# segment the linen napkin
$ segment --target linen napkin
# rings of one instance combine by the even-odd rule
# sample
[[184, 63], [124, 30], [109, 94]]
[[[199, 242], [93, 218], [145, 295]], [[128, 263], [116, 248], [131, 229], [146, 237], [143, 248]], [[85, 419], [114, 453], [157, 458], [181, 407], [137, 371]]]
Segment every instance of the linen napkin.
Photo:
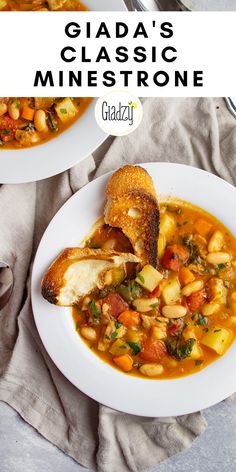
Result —
[[14, 270], [15, 284], [11, 299], [0, 315], [0, 399], [12, 406], [20, 415], [46, 438], [80, 463], [98, 472], [140, 472], [159, 463], [166, 458], [190, 446], [193, 440], [205, 430], [206, 422], [200, 413], [174, 418], [144, 418], [121, 413], [98, 404], [76, 389], [58, 370], [45, 350], [35, 326], [30, 299], [30, 278], [32, 263], [37, 246], [46, 227], [55, 213], [72, 194], [95, 177], [124, 164], [157, 161], [177, 162], [194, 165], [211, 171], [232, 183], [236, 183], [236, 122], [227, 110], [223, 99], [198, 98], [164, 99], [157, 98], [144, 100], [144, 119], [138, 130], [126, 137], [110, 139], [93, 155], [89, 157], [69, 171], [37, 183], [18, 185], [3, 185], [0, 189], [0, 259], [8, 263]]

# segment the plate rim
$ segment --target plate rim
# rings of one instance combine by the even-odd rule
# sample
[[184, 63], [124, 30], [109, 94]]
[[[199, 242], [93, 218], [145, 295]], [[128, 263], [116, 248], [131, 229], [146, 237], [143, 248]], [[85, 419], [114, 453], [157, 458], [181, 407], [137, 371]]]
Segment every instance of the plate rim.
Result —
[[[43, 235], [38, 247], [35, 257], [32, 272], [31, 287], [31, 291], [33, 314], [37, 329], [44, 346], [52, 360], [66, 378], [81, 391], [94, 400], [115, 410], [135, 415], [150, 417], [159, 416], [159, 417], [172, 416], [176, 416], [193, 413], [200, 409], [207, 408], [225, 399], [236, 391], [236, 377], [234, 382], [234, 386], [229, 387], [225, 393], [219, 395], [215, 394], [214, 399], [203, 402], [199, 402], [199, 406], [194, 408], [188, 408], [184, 410], [175, 406], [170, 405], [168, 411], [164, 410], [163, 415], [161, 411], [155, 412], [147, 408], [140, 411], [135, 406], [126, 408], [123, 404], [121, 408], [114, 404], [113, 400], [104, 399], [98, 398], [97, 392], [93, 395], [85, 389], [78, 385], [68, 372], [66, 374], [58, 364], [60, 364], [57, 359], [55, 359], [50, 347], [46, 346], [40, 332], [40, 328], [37, 317], [35, 313], [34, 285], [35, 279], [35, 273], [37, 269], [37, 258], [40, 253], [41, 244], [43, 244], [44, 240], [47, 236], [47, 232], [60, 213], [63, 213], [67, 206], [71, 204], [71, 200], [77, 199], [81, 191], [87, 191], [86, 189], [91, 186], [94, 182], [101, 182], [106, 180], [115, 170], [102, 175], [87, 184], [70, 197], [51, 220]], [[157, 162], [149, 162], [147, 163], [136, 163], [133, 165], [139, 165], [149, 170], [149, 167], [156, 166], [164, 167], [169, 166], [173, 168], [183, 168], [188, 169], [187, 172], [192, 169], [196, 172], [200, 174], [204, 173], [207, 176], [221, 182], [235, 192], [236, 188], [232, 185], [221, 178], [204, 170], [195, 167], [177, 163]], [[188, 383], [188, 379], [195, 377], [195, 380], [199, 373], [188, 376], [179, 379], [161, 380], [157, 382], [174, 385], [180, 382], [184, 383]], [[155, 382], [152, 380], [135, 378], [121, 373], [122, 377], [130, 378], [130, 383], [132, 383], [134, 378], [139, 381], [136, 384]], [[206, 372], [208, 368], [207, 367], [199, 372]], [[210, 365], [218, 365], [218, 361], [216, 361]], [[93, 358], [97, 358], [96, 354], [92, 354]], [[220, 359], [224, 361], [226, 354]], [[111, 367], [112, 371], [116, 371], [117, 370]], [[104, 364], [104, 361], [100, 361]]]

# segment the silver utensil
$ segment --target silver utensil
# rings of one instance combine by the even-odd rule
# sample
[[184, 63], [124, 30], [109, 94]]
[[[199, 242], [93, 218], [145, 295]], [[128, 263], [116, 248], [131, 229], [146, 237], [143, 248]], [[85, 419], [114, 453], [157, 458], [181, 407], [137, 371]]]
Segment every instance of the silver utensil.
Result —
[[236, 118], [236, 97], [226, 97], [225, 100], [229, 110], [234, 117]]
[[2, 262], [0, 262], [0, 310], [6, 305], [9, 300], [10, 297], [13, 289], [14, 279], [13, 273], [11, 269], [6, 263]]
[[158, 10], [174, 11], [184, 9], [180, 5], [177, 0], [133, 0], [131, 1], [133, 9], [137, 11], [160, 11]]

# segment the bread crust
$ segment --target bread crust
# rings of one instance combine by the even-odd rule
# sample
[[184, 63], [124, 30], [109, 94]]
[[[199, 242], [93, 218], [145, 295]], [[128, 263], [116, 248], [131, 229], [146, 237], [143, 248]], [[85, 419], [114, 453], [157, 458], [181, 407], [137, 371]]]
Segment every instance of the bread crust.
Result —
[[125, 166], [114, 173], [109, 182], [106, 189], [107, 201], [105, 208], [105, 222], [111, 226], [120, 228], [130, 241], [134, 249], [135, 254], [141, 259], [142, 265], [149, 264], [156, 268], [158, 263], [157, 244], [159, 232], [160, 216], [159, 208], [156, 193], [153, 182], [146, 170], [139, 166]]
[[127, 253], [120, 253], [116, 251], [86, 248], [65, 248], [59, 255], [50, 266], [44, 276], [41, 285], [41, 293], [46, 300], [53, 304], [59, 304], [60, 290], [65, 287], [65, 282], [64, 277], [67, 270], [72, 265], [77, 262], [84, 260], [90, 260], [92, 259], [113, 262], [117, 256], [118, 257], [122, 258], [123, 262], [133, 262], [138, 263], [139, 259], [135, 255]]

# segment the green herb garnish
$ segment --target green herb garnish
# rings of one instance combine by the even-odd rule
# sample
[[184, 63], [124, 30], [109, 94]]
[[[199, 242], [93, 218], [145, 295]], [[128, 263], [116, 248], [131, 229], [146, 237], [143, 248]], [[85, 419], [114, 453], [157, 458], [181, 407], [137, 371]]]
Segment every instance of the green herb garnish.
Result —
[[221, 263], [217, 265], [217, 269], [220, 270], [222, 270], [226, 268], [227, 267], [227, 263]]
[[141, 274], [137, 274], [137, 278], [144, 284], [145, 283], [145, 279], [144, 278]]
[[155, 304], [151, 304], [150, 307], [154, 309], [158, 307], [158, 303], [153, 303]]
[[52, 113], [48, 112], [48, 118], [47, 116], [48, 120], [47, 119], [48, 123], [48, 124], [51, 130], [54, 131], [58, 131], [58, 123], [56, 119], [54, 117]]
[[60, 112], [63, 114], [67, 114], [67, 109], [63, 108], [60, 108]]
[[118, 335], [118, 332], [117, 331], [113, 331], [111, 334], [111, 338], [114, 339], [116, 339]]
[[141, 347], [138, 343], [132, 342], [127, 342], [127, 344], [131, 347], [132, 351], [132, 354], [135, 355], [139, 354], [140, 350], [141, 352]]
[[99, 310], [95, 300], [94, 299], [89, 303], [89, 307], [91, 311], [93, 318], [94, 323], [96, 323], [97, 325], [99, 317], [101, 313], [100, 310]]
[[6, 136], [10, 134], [10, 130], [7, 129], [3, 129], [2, 132], [3, 135]]
[[116, 320], [115, 325], [116, 329], [120, 329], [118, 328], [122, 327], [122, 323], [121, 323], [117, 321]]
[[185, 340], [184, 338], [171, 336], [173, 337], [171, 337], [167, 338], [166, 343], [167, 349], [169, 354], [179, 360], [181, 360], [185, 359], [189, 357], [196, 342], [196, 340], [192, 338]]
[[207, 320], [204, 315], [199, 314], [198, 317], [197, 325], [198, 324], [202, 326], [207, 325]]
[[197, 359], [199, 360], [195, 360], [195, 364], [196, 366], [200, 366], [203, 362], [203, 360]]

